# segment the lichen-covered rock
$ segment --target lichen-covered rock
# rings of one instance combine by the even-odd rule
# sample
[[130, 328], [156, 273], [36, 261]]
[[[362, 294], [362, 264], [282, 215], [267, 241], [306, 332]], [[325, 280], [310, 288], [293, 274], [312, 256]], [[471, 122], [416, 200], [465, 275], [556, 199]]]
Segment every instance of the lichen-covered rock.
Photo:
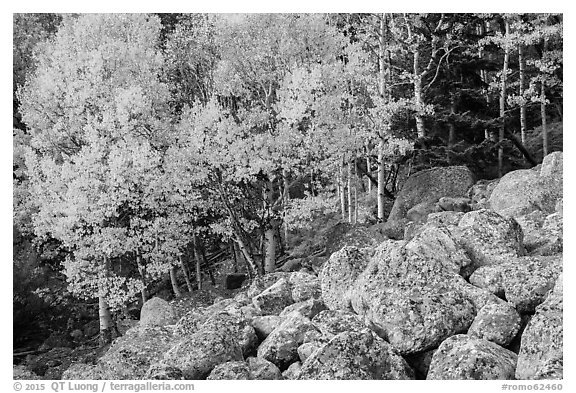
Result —
[[297, 361], [297, 362], [291, 364], [282, 374], [283, 378], [289, 380], [297, 379], [300, 372], [302, 366], [301, 362]]
[[498, 185], [499, 179], [493, 180], [480, 180], [471, 187], [468, 192], [468, 196], [471, 200], [471, 206], [473, 210], [477, 210], [484, 209], [489, 207], [489, 199], [494, 189]]
[[283, 278], [253, 298], [253, 303], [257, 310], [263, 315], [277, 315], [286, 307], [295, 302], [292, 297], [292, 289], [287, 279]]
[[204, 313], [199, 310], [201, 309], [192, 309], [181, 317], [177, 322], [174, 329], [174, 334], [181, 336], [187, 335], [196, 332], [199, 328], [205, 321], [209, 317]]
[[449, 254], [453, 244], [449, 242], [426, 240], [416, 237], [408, 243], [398, 242], [383, 243], [376, 251], [369, 265], [354, 283], [352, 302], [353, 310], [366, 320], [379, 336], [387, 340], [400, 354], [405, 354], [423, 351], [434, 347], [450, 335], [467, 330], [474, 318], [475, 307], [459, 286], [465, 285], [455, 279], [463, 279], [456, 273], [460, 269], [457, 255], [452, 259]]
[[266, 316], [257, 316], [252, 318], [252, 325], [259, 339], [262, 341], [275, 329], [280, 325], [284, 318], [279, 316], [273, 315], [268, 315]]
[[272, 363], [264, 359], [256, 357], [249, 357], [247, 360], [250, 372], [251, 379], [256, 380], [281, 380], [283, 379], [281, 371]]
[[437, 211], [436, 205], [435, 201], [430, 201], [426, 202], [422, 202], [417, 204], [409, 209], [406, 213], [406, 219], [411, 222], [418, 223], [424, 223], [429, 215], [430, 214]]
[[397, 354], [389, 344], [366, 329], [361, 332], [344, 332], [337, 335], [310, 355], [303, 364], [296, 379], [315, 379], [319, 380], [346, 379], [378, 380], [385, 379], [401, 380], [414, 378], [413, 371], [402, 357]]
[[482, 339], [460, 334], [446, 339], [438, 348], [432, 358], [427, 376], [427, 380], [490, 380], [513, 379], [517, 360], [516, 354], [492, 342]]
[[283, 321], [258, 347], [257, 356], [273, 363], [281, 370], [285, 370], [290, 364], [298, 360], [297, 348], [303, 343], [305, 333], [309, 330], [316, 330], [309, 319], [297, 314], [292, 314]]
[[140, 326], [128, 330], [125, 335], [115, 340], [107, 352], [98, 360], [98, 364], [102, 371], [103, 379], [125, 380], [126, 379], [142, 379], [151, 364], [161, 359], [164, 354], [175, 342], [175, 338], [171, 329], [165, 327], [151, 326]]
[[562, 270], [562, 254], [549, 257], [522, 257], [514, 261], [510, 261], [505, 267], [501, 274], [505, 297], [519, 312], [524, 313], [534, 312], [537, 305], [544, 301], [549, 290], [553, 287], [556, 280]]
[[505, 347], [509, 345], [515, 337], [519, 331], [521, 326], [521, 318], [517, 311], [510, 304], [504, 303], [498, 304], [489, 304], [480, 309], [468, 331], [470, 336], [484, 339], [495, 343], [501, 346]]
[[232, 361], [223, 363], [216, 366], [211, 372], [207, 378], [207, 380], [246, 380], [250, 379], [250, 372], [249, 367], [247, 363], [243, 361]]
[[352, 286], [357, 277], [364, 269], [367, 266], [370, 253], [367, 249], [359, 249], [355, 247], [345, 247], [338, 251], [333, 253], [325, 264], [319, 276], [320, 280], [323, 301], [329, 309], [341, 309], [345, 310], [350, 309], [350, 298]]
[[492, 265], [498, 264], [509, 258], [518, 256], [524, 253], [522, 229], [514, 219], [506, 218], [490, 210], [483, 209], [470, 212], [465, 214], [460, 220], [458, 225], [459, 231], [458, 235], [460, 244], [463, 246], [473, 262], [471, 266], [473, 270], [481, 266]]
[[471, 205], [471, 200], [466, 197], [441, 197], [437, 203], [437, 207], [439, 211], [448, 211], [461, 212], [465, 213], [472, 210]]
[[177, 322], [176, 314], [172, 306], [166, 301], [158, 297], [154, 297], [142, 305], [140, 320], [140, 325], [145, 326], [162, 326], [174, 324]]
[[287, 307], [280, 313], [280, 317], [286, 317], [292, 313], [296, 313], [306, 318], [311, 319], [315, 317], [318, 313], [326, 309], [326, 307], [321, 299], [311, 298], [308, 300], [293, 304]]
[[563, 217], [561, 213], [553, 213], [545, 218], [543, 225], [539, 230], [535, 232], [533, 242], [529, 250], [531, 255], [536, 255], [545, 256], [554, 255], [563, 252]]
[[243, 360], [242, 349], [232, 337], [224, 332], [201, 330], [200, 331], [184, 338], [168, 351], [164, 356], [163, 362], [168, 365], [178, 368], [183, 372], [185, 379], [205, 379], [216, 365], [230, 361]]
[[[62, 373], [61, 380], [98, 380], [105, 379], [102, 374], [101, 368], [97, 365], [82, 363], [73, 363]], [[37, 378], [16, 378], [16, 375], [13, 379], [39, 379]]]
[[540, 171], [540, 175], [544, 177], [550, 177], [561, 181], [563, 178], [563, 151], [557, 151], [551, 153], [544, 157]]
[[300, 360], [302, 363], [313, 353], [322, 346], [322, 343], [318, 341], [313, 341], [311, 342], [306, 342], [299, 346], [297, 350], [298, 355]]
[[431, 213], [428, 217], [426, 223], [429, 225], [434, 225], [440, 227], [446, 227], [457, 226], [464, 215], [464, 212], [446, 211], [441, 212]]
[[562, 197], [562, 183], [561, 172], [559, 177], [551, 175], [550, 170], [557, 171], [554, 169], [550, 169], [556, 165], [552, 164], [543, 171], [539, 172], [531, 170], [518, 170], [510, 172], [502, 177], [492, 193], [489, 202], [492, 209], [501, 214], [513, 217], [529, 213], [536, 210], [540, 210], [549, 215], [554, 212], [557, 200]]
[[224, 311], [210, 317], [202, 324], [201, 329], [208, 331], [218, 331], [229, 335], [232, 339], [238, 343], [244, 355], [251, 353], [255, 349], [258, 344], [258, 338], [254, 329], [250, 321], [230, 314]]
[[442, 197], [466, 197], [469, 188], [475, 183], [474, 175], [468, 168], [463, 166], [453, 166], [451, 167], [442, 167], [425, 170], [416, 173], [410, 176], [406, 181], [397, 196], [388, 218], [389, 222], [405, 218], [407, 211], [417, 204], [423, 202], [435, 202]]
[[533, 312], [536, 306], [544, 300], [547, 293], [553, 286], [562, 269], [562, 254], [546, 257], [527, 256], [511, 259], [497, 266], [484, 266], [474, 272], [470, 279], [472, 284], [485, 289], [507, 300], [521, 313]]
[[38, 380], [42, 379], [42, 378], [22, 365], [17, 365], [13, 366], [13, 379], [16, 380]]
[[317, 276], [311, 274], [297, 271], [299, 272], [292, 272], [289, 278], [289, 282], [292, 287], [292, 297], [295, 302], [300, 302], [305, 301], [312, 298], [319, 298], [321, 295], [320, 282]]
[[517, 367], [515, 375], [517, 379], [563, 379], [563, 292], [562, 275], [560, 275], [553, 290], [549, 295], [545, 302], [538, 306], [535, 314], [528, 324], [522, 335]]
[[329, 339], [340, 333], [347, 331], [354, 331], [358, 332], [365, 329], [366, 325], [362, 321], [359, 316], [351, 312], [336, 310], [324, 310], [317, 315], [312, 319], [312, 323], [323, 335]]
[[183, 380], [184, 378], [183, 372], [178, 368], [166, 364], [161, 362], [159, 362], [151, 365], [145, 375], [144, 379], [153, 380]]
[[256, 277], [252, 282], [250, 286], [247, 291], [247, 295], [249, 298], [253, 298], [261, 293], [273, 285], [281, 279], [289, 280], [290, 273], [284, 272], [276, 272]]

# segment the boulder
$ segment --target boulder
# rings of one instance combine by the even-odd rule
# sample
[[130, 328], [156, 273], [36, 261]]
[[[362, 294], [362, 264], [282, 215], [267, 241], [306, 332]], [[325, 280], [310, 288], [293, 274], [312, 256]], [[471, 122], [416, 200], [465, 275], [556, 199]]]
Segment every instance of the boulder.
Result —
[[291, 274], [288, 280], [292, 288], [292, 297], [295, 302], [300, 302], [305, 301], [312, 298], [319, 298], [321, 295], [320, 280], [316, 276], [311, 274], [298, 271]]
[[366, 329], [361, 332], [344, 332], [337, 335], [310, 355], [303, 364], [296, 379], [336, 380], [344, 379], [380, 380], [384, 379], [401, 380], [414, 378], [413, 371], [402, 357], [397, 354], [389, 344]]
[[562, 181], [560, 177], [548, 176], [548, 170], [544, 171], [544, 177], [535, 171], [527, 169], [528, 170], [518, 170], [510, 172], [503, 176], [494, 190], [489, 200], [491, 209], [506, 216], [515, 217], [521, 215], [527, 214], [535, 210], [539, 210], [547, 214], [553, 213], [558, 199], [562, 198]]
[[238, 344], [230, 335], [224, 332], [216, 331], [201, 330], [184, 338], [169, 350], [164, 356], [163, 362], [168, 365], [182, 370], [185, 379], [205, 379], [215, 367], [219, 364], [230, 361], [243, 360], [242, 348]]
[[212, 316], [205, 321], [200, 328], [201, 330], [212, 331], [217, 331], [226, 334], [239, 345], [245, 357], [257, 347], [259, 341], [255, 331], [250, 321], [230, 314], [225, 311], [223, 311]]
[[482, 266], [499, 264], [512, 257], [516, 257], [524, 254], [523, 239], [523, 234], [520, 226], [513, 218], [505, 218], [498, 214], [489, 210], [484, 209], [470, 212], [465, 214], [458, 223], [458, 237], [459, 243], [473, 262], [464, 276], [469, 276], [473, 271]]
[[243, 361], [231, 361], [224, 363], [220, 364], [215, 367], [214, 368], [206, 379], [209, 380], [250, 380], [250, 371], [249, 367], [247, 363]]
[[209, 317], [200, 309], [192, 309], [180, 318], [176, 324], [174, 330], [175, 335], [184, 336], [196, 332], [199, 328], [205, 321]]
[[257, 316], [252, 319], [252, 325], [259, 339], [262, 341], [275, 329], [280, 325], [284, 318], [279, 316], [273, 315], [268, 315], [266, 316]]
[[[73, 363], [62, 373], [61, 380], [97, 380], [106, 379], [103, 375], [102, 369], [97, 365], [82, 363]], [[13, 379], [40, 379], [38, 378], [16, 378], [16, 374]]]
[[359, 249], [355, 247], [345, 247], [330, 256], [329, 260], [325, 263], [319, 276], [322, 294], [322, 298], [326, 306], [330, 309], [341, 309], [346, 310], [350, 308], [350, 299], [352, 286], [357, 277], [367, 266], [370, 253], [369, 249]]
[[127, 331], [125, 335], [115, 340], [107, 352], [97, 361], [102, 373], [103, 379], [120, 380], [128, 380], [143, 379], [144, 376], [150, 365], [162, 359], [164, 354], [175, 342], [175, 337], [172, 330], [165, 327], [144, 325], [133, 328]]
[[299, 346], [297, 350], [297, 351], [299, 358], [302, 363], [311, 355], [318, 349], [322, 346], [322, 343], [318, 341], [314, 341], [310, 342], [306, 342]]
[[432, 213], [428, 216], [426, 224], [431, 225], [441, 227], [446, 227], [450, 228], [458, 225], [464, 214], [463, 212], [447, 211]]
[[297, 361], [297, 362], [291, 364], [282, 374], [283, 378], [287, 380], [297, 379], [298, 376], [300, 372], [302, 366], [301, 362]]
[[544, 177], [549, 177], [557, 180], [562, 181], [563, 177], [563, 151], [557, 151], [551, 153], [544, 157], [540, 171], [540, 175]]
[[497, 185], [500, 179], [495, 179], [493, 180], [480, 180], [473, 185], [468, 191], [467, 195], [471, 202], [471, 207], [475, 210], [483, 209], [490, 207], [488, 202], [494, 189]]
[[145, 326], [162, 326], [175, 324], [177, 321], [177, 316], [172, 306], [166, 301], [158, 297], [154, 297], [145, 302], [141, 310], [140, 325]]
[[[16, 365], [14, 366], [13, 367], [13, 379], [16, 380], [39, 380], [44, 379], [22, 365]], [[76, 364], [74, 364], [70, 366], [74, 368], [75, 368]], [[62, 378], [65, 379], [73, 379], [71, 378]], [[93, 378], [96, 379], [101, 379], [99, 378]], [[76, 375], [75, 373], [72, 375]], [[80, 375], [82, 374], [77, 374]]]
[[295, 303], [287, 307], [280, 313], [280, 317], [286, 317], [294, 313], [296, 313], [306, 318], [311, 319], [315, 317], [318, 313], [326, 309], [326, 307], [321, 299], [311, 298], [311, 299], [297, 303]]
[[517, 367], [515, 375], [517, 379], [563, 379], [563, 295], [562, 274], [557, 280], [554, 288], [543, 303], [536, 308], [536, 313], [527, 326], [522, 335]]
[[386, 222], [375, 224], [371, 228], [385, 238], [389, 239], [398, 240], [402, 240], [404, 235], [405, 229], [410, 222], [407, 218], [400, 218], [402, 219], [389, 220]]
[[502, 280], [506, 299], [521, 313], [530, 313], [535, 311], [536, 306], [544, 301], [549, 290], [553, 287], [556, 280], [562, 270], [562, 254], [550, 257], [528, 257], [518, 258], [515, 264], [513, 260], [502, 273]]
[[310, 320], [297, 314], [291, 314], [264, 340], [258, 348], [257, 357], [265, 359], [276, 365], [280, 370], [284, 370], [292, 363], [298, 360], [297, 348], [303, 343], [305, 333], [309, 330], [316, 330]]
[[426, 222], [428, 215], [434, 212], [438, 211], [435, 201], [430, 201], [426, 202], [422, 202], [417, 204], [409, 209], [406, 213], [406, 219], [411, 222], [418, 223], [422, 223]]
[[385, 339], [401, 354], [415, 353], [435, 347], [446, 338], [458, 332], [466, 331], [472, 322], [475, 314], [475, 306], [460, 287], [466, 285], [458, 274], [462, 264], [461, 256], [452, 253], [456, 246], [439, 228], [430, 228], [430, 237], [416, 237], [409, 242], [393, 242], [383, 243], [375, 252], [368, 266], [354, 283], [352, 302], [353, 310], [366, 320], [379, 336]]
[[283, 379], [281, 371], [272, 363], [264, 359], [256, 357], [249, 357], [247, 360], [250, 372], [251, 379], [256, 380], [281, 380]]
[[351, 312], [338, 310], [324, 310], [315, 316], [312, 320], [312, 322], [317, 329], [321, 332], [323, 336], [329, 339], [340, 333], [347, 331], [353, 331], [358, 332], [365, 329], [367, 326], [362, 321], [359, 316]]
[[471, 283], [487, 290], [507, 300], [521, 313], [527, 313], [534, 312], [536, 306], [544, 300], [548, 291], [553, 287], [555, 281], [562, 271], [562, 254], [554, 256], [544, 257], [527, 256], [513, 259], [496, 266], [485, 266], [475, 271], [470, 278]]
[[468, 335], [493, 342], [503, 347], [507, 347], [517, 335], [521, 326], [521, 318], [517, 311], [509, 303], [501, 303], [499, 304], [489, 304], [480, 309], [468, 331]]
[[411, 175], [406, 181], [397, 196], [388, 218], [388, 222], [396, 221], [405, 218], [409, 209], [421, 202], [435, 202], [442, 197], [465, 197], [469, 188], [473, 185], [475, 181], [474, 176], [468, 168], [463, 166], [453, 166], [451, 167], [440, 167], [421, 171]]
[[292, 295], [292, 289], [287, 279], [283, 278], [253, 298], [253, 304], [262, 315], [277, 315], [286, 307], [294, 302]]
[[146, 373], [144, 379], [153, 380], [184, 380], [184, 376], [182, 370], [173, 366], [171, 366], [161, 362], [152, 364]]
[[531, 255], [539, 255], [543, 256], [554, 255], [563, 252], [563, 217], [561, 213], [553, 213], [545, 218], [544, 222], [540, 230], [534, 233], [533, 242], [529, 250]]
[[427, 380], [487, 380], [514, 379], [517, 357], [514, 353], [492, 342], [462, 334], [447, 338], [437, 349], [432, 358], [427, 376]]
[[270, 287], [278, 281], [283, 278], [287, 280], [289, 277], [290, 273], [284, 272], [273, 272], [275, 273], [264, 274], [266, 275], [256, 277], [252, 282], [250, 286], [247, 291], [247, 295], [249, 298], [253, 298], [258, 295], [265, 290]]
[[471, 205], [472, 201], [466, 197], [441, 197], [438, 201], [436, 205], [437, 207], [436, 211], [448, 211], [461, 212], [465, 213], [472, 210]]

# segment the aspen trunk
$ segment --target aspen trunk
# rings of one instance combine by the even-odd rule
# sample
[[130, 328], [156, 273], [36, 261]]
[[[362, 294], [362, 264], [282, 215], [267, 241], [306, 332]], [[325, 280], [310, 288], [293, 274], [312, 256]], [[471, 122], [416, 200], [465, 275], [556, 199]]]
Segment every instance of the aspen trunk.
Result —
[[105, 297], [101, 295], [98, 299], [99, 301], [99, 319], [100, 329], [99, 338], [99, 342], [100, 348], [112, 342], [112, 331], [113, 325], [110, 311], [107, 303]]
[[384, 153], [384, 140], [380, 139], [379, 143], [378, 152], [378, 192], [377, 196], [378, 204], [378, 219], [383, 221], [384, 217], [384, 202], [385, 194], [384, 190], [385, 184], [385, 176]]
[[424, 137], [426, 133], [425, 134], [424, 122], [422, 114], [423, 105], [422, 76], [419, 70], [419, 60], [420, 54], [417, 48], [414, 53], [414, 94], [416, 110], [415, 111], [415, 118], [416, 122], [417, 134], [419, 138]]
[[[518, 48], [519, 68], [519, 95], [523, 98], [524, 94], [525, 78], [525, 64], [524, 49], [521, 43]], [[527, 121], [526, 116], [526, 105], [522, 99], [520, 107], [520, 122], [521, 140], [522, 144], [525, 144], [526, 140]]]
[[[369, 153], [367, 149], [366, 166], [367, 164], [367, 172], [369, 175], [371, 171], [371, 167], [370, 158], [368, 155]], [[368, 178], [367, 183], [367, 190], [369, 194], [372, 192], [372, 182], [370, 178]]]
[[540, 98], [541, 102], [540, 106], [541, 112], [542, 133], [543, 149], [543, 158], [548, 154], [548, 133], [547, 129], [546, 108], [546, 101], [545, 84], [542, 80], [541, 87], [541, 96]]
[[[100, 284], [98, 300], [99, 308], [99, 346], [102, 347], [112, 342], [112, 332], [115, 327], [113, 322], [107, 301], [104, 294], [104, 288]], [[99, 279], [104, 280], [108, 276], [109, 266], [109, 261], [107, 257], [104, 257], [102, 261], [102, 275]]]
[[181, 254], [179, 258], [179, 259], [181, 267], [182, 270], [185, 278], [187, 288], [189, 292], [192, 292], [193, 290], [192, 284], [191, 283], [188, 269], [185, 263], [184, 258]]
[[[504, 153], [502, 143], [504, 139], [505, 133], [505, 108], [506, 98], [507, 80], [507, 76], [509, 61], [509, 48], [507, 44], [505, 44], [505, 50], [504, 61], [501, 80], [500, 108], [501, 124], [498, 137], [499, 146], [498, 151], [498, 167], [499, 177], [503, 177], [503, 163]], [[509, 21], [505, 20], [505, 36], [509, 38], [510, 30]]]
[[351, 223], [353, 222], [353, 212], [352, 181], [352, 172], [351, 163], [349, 162], [347, 166], [347, 173], [348, 177], [347, 181], [347, 185], [348, 211], [348, 222]]
[[239, 271], [238, 260], [237, 261], [236, 247], [234, 243], [235, 242], [230, 242], [230, 245], [231, 253], [233, 257], [233, 263], [234, 273], [236, 273]]
[[146, 272], [145, 267], [142, 262], [142, 258], [139, 252], [136, 257], [137, 267], [141, 276], [143, 286], [141, 290], [141, 294], [142, 304], [143, 304], [148, 300], [147, 291], [147, 287]]
[[[290, 199], [289, 185], [288, 180], [288, 176], [287, 172], [284, 168], [282, 172], [283, 184], [283, 200], [284, 210], [287, 207]], [[286, 248], [288, 248], [289, 242], [289, 232], [288, 225], [284, 219], [284, 241]]]
[[344, 161], [343, 159], [340, 169], [340, 200], [342, 219], [344, 222], [346, 219], [346, 188], [344, 178]]
[[[266, 183], [264, 194], [265, 194], [266, 208], [268, 211], [268, 221], [264, 235], [265, 244], [264, 248], [265, 254], [264, 269], [265, 273], [270, 273], [275, 270], [276, 254], [276, 238], [275, 234], [276, 230], [273, 217], [272, 216], [273, 213], [271, 208], [273, 203], [273, 184], [271, 180]], [[311, 180], [311, 186], [313, 181]]]
[[193, 242], [193, 248], [195, 259], [196, 275], [197, 289], [200, 290], [202, 289], [201, 265], [201, 259], [199, 251], [198, 252], [197, 236], [195, 233], [192, 238]]
[[169, 271], [170, 278], [173, 291], [176, 297], [178, 298], [182, 296], [182, 294], [179, 287], [177, 282], [176, 271], [176, 267], [172, 266]]

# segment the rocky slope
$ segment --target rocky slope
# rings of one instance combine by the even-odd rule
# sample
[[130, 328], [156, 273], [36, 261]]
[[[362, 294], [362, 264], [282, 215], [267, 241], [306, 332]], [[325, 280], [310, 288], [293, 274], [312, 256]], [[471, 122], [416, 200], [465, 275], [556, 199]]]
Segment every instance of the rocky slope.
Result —
[[[437, 178], [429, 170], [426, 183], [409, 180], [395, 211], [400, 212], [387, 227], [396, 229], [394, 236], [376, 245], [348, 245], [331, 254], [317, 275], [309, 271], [279, 272], [258, 278], [232, 299], [222, 299], [209, 306], [193, 308], [178, 319], [171, 304], [155, 297], [143, 307], [140, 323], [114, 342], [109, 351], [94, 364], [74, 363], [63, 373], [63, 379], [438, 379], [538, 379], [563, 378], [562, 218], [562, 152], [555, 152], [546, 157], [539, 168], [510, 172], [498, 181], [472, 183], [464, 168], [443, 169]], [[423, 200], [427, 208], [412, 211]], [[432, 196], [426, 184], [436, 184]], [[467, 189], [462, 191], [462, 178], [466, 179]], [[446, 196], [440, 190], [450, 190]]]

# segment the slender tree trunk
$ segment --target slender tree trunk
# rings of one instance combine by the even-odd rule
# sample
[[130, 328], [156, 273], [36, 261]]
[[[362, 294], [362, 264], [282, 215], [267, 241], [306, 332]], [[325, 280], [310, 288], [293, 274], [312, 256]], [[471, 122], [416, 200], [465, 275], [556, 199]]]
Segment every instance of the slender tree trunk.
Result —
[[352, 185], [352, 169], [351, 164], [352, 163], [348, 162], [347, 167], [347, 173], [348, 177], [347, 182], [348, 196], [347, 194], [348, 200], [348, 222], [351, 223], [353, 222], [353, 199], [352, 192], [353, 194]]
[[147, 289], [146, 270], [144, 265], [142, 262], [142, 257], [140, 253], [138, 252], [136, 256], [137, 267], [141, 276], [142, 282], [143, 282], [143, 286], [141, 290], [141, 294], [142, 304], [144, 304], [148, 299], [147, 293]]
[[[104, 294], [104, 288], [100, 286], [98, 299], [99, 303], [99, 323], [100, 327], [99, 338], [99, 342], [100, 348], [108, 344], [112, 341], [112, 332], [114, 328], [114, 325], [107, 301]], [[102, 264], [103, 270], [101, 279], [105, 279], [108, 275], [109, 267], [109, 261], [107, 257], [103, 257]]]
[[193, 239], [193, 250], [195, 258], [196, 273], [197, 289], [200, 290], [202, 289], [201, 265], [201, 259], [199, 251], [198, 252], [197, 235], [193, 233], [192, 241]]
[[344, 222], [346, 219], [346, 188], [344, 178], [344, 159], [343, 157], [342, 162], [340, 168], [340, 200], [342, 219]]
[[424, 122], [422, 114], [423, 104], [422, 76], [419, 70], [419, 62], [420, 54], [418, 49], [415, 49], [414, 54], [414, 65], [413, 63], [414, 71], [414, 94], [416, 110], [415, 111], [415, 118], [416, 122], [417, 134], [419, 138], [427, 136], [424, 127]]
[[526, 140], [527, 121], [526, 116], [526, 105], [523, 98], [524, 94], [525, 78], [525, 62], [524, 49], [521, 43], [518, 48], [519, 68], [519, 94], [522, 99], [520, 106], [520, 124], [521, 140], [522, 144], [525, 144]]
[[546, 101], [545, 84], [543, 80], [541, 83], [541, 94], [540, 98], [541, 104], [540, 103], [541, 117], [542, 128], [543, 154], [544, 158], [548, 153], [548, 132], [547, 128], [546, 109]]
[[189, 272], [185, 262], [184, 259], [183, 255], [180, 255], [179, 258], [180, 263], [185, 279], [187, 288], [189, 292], [192, 292], [193, 290], [192, 285], [190, 279]]
[[[452, 147], [454, 145], [455, 141], [455, 121], [452, 117], [448, 125], [449, 129], [448, 143], [448, 147]], [[455, 102], [454, 95], [452, 94], [450, 98], [450, 113], [453, 117], [455, 114], [456, 105]]]
[[[505, 133], [505, 106], [506, 100], [507, 80], [507, 76], [509, 61], [509, 54], [510, 52], [508, 44], [505, 44], [505, 50], [504, 61], [501, 80], [500, 108], [501, 124], [498, 139], [499, 144], [498, 153], [498, 166], [499, 176], [502, 177], [503, 175], [503, 163], [504, 153], [502, 143], [504, 139]], [[505, 22], [505, 35], [507, 39], [510, 34], [510, 27], [508, 19]]]
[[[265, 186], [265, 194], [266, 208], [268, 212], [268, 222], [266, 227], [264, 236], [265, 240], [265, 248], [264, 246], [265, 254], [264, 269], [265, 273], [270, 273], [275, 270], [276, 256], [276, 229], [274, 221], [272, 209], [273, 201], [273, 181], [268, 181]], [[311, 186], [312, 184], [312, 178], [311, 180]]]
[[[287, 172], [284, 168], [282, 172], [283, 184], [283, 201], [284, 211], [288, 205], [290, 198], [290, 193], [288, 179], [288, 174]], [[289, 236], [288, 223], [287, 225], [285, 218], [284, 221], [284, 241], [286, 248], [288, 248], [289, 240]]]
[[[369, 151], [367, 148], [366, 166], [367, 164], [367, 173], [370, 174], [371, 170], [371, 164], [369, 155]], [[369, 177], [367, 181], [367, 192], [370, 194], [372, 191], [372, 182]]]
[[230, 242], [230, 245], [231, 253], [233, 257], [233, 263], [234, 273], [238, 273], [239, 269], [236, 251], [236, 247], [234, 242]]
[[378, 149], [378, 190], [377, 194], [378, 206], [378, 219], [383, 221], [385, 212], [384, 213], [385, 183], [385, 174], [384, 151], [384, 140], [380, 138]]
[[176, 266], [172, 266], [169, 271], [170, 278], [172, 287], [175, 297], [179, 298], [180, 296], [181, 298], [182, 294], [177, 282], [176, 270]]

